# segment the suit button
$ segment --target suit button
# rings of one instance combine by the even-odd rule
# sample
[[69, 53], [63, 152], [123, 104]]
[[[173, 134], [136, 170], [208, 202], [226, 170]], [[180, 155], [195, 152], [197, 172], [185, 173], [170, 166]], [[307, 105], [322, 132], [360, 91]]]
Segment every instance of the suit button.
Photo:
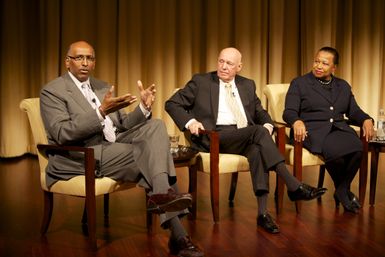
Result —
[[330, 110], [334, 110], [334, 107], [332, 106], [330, 106]]
[[333, 118], [331, 118], [330, 120], [331, 124], [333, 122]]

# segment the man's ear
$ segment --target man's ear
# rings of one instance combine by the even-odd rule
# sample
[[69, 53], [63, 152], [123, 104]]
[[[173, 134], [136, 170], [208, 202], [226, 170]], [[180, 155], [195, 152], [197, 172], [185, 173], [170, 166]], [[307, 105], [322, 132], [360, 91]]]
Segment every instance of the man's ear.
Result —
[[237, 72], [240, 72], [243, 66], [242, 63], [239, 63], [237, 67]]
[[65, 59], [65, 65], [68, 70], [69, 67], [70, 57], [69, 59], [68, 55]]

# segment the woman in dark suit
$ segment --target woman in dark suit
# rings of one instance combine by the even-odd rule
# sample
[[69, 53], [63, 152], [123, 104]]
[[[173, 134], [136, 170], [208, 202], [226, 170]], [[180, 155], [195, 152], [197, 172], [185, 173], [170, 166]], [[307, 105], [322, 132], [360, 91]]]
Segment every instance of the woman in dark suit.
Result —
[[354, 124], [362, 126], [366, 140], [370, 140], [374, 134], [373, 119], [358, 106], [352, 93], [350, 85], [345, 81], [333, 75], [339, 61], [339, 56], [336, 49], [329, 47], [323, 47], [316, 54], [311, 72], [295, 79], [291, 83], [286, 98], [283, 119], [292, 126], [291, 136], [295, 141], [303, 141], [303, 145], [311, 152], [323, 156], [327, 169], [333, 180], [336, 189], [334, 196], [337, 207], [341, 203], [346, 211], [358, 213], [360, 206], [357, 198], [350, 190], [350, 185], [358, 170], [362, 156], [362, 143], [354, 130], [348, 124], [344, 117], [345, 116]]

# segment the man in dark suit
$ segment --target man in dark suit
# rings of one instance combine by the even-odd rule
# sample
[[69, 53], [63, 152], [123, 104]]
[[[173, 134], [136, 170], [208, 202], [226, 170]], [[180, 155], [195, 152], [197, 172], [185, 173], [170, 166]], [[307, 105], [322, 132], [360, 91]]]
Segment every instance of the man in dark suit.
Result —
[[217, 65], [217, 71], [204, 74], [194, 75], [184, 88], [176, 92], [166, 103], [165, 108], [178, 126], [180, 130], [190, 130], [192, 137], [193, 147], [206, 152], [209, 148], [209, 137], [199, 134], [199, 130], [217, 130], [220, 138], [220, 152], [238, 154], [246, 156], [249, 162], [254, 193], [258, 200], [258, 213], [257, 224], [270, 233], [279, 233], [279, 228], [267, 211], [268, 179], [269, 170], [275, 170], [285, 181], [289, 191], [290, 200], [308, 200], [316, 198], [323, 194], [327, 189], [317, 189], [301, 183], [287, 171], [284, 161], [271, 137], [273, 129], [273, 123], [267, 112], [262, 108], [260, 100], [256, 94], [256, 87], [254, 81], [238, 75], [242, 67], [241, 54], [236, 48], [224, 48], [219, 55]]
[[[113, 97], [114, 87], [90, 76], [95, 66], [95, 53], [93, 47], [86, 42], [80, 41], [71, 44], [66, 55], [65, 62], [68, 72], [47, 84], [41, 91], [40, 98], [41, 115], [47, 132], [49, 143], [53, 144], [86, 146], [94, 148], [96, 163], [95, 177], [109, 177], [116, 180], [136, 182], [150, 191], [148, 210], [160, 214], [160, 220], [163, 228], [170, 228], [171, 234], [169, 244], [170, 252], [175, 255], [187, 257], [194, 256], [203, 256], [203, 252], [193, 245], [184, 228], [180, 222], [179, 218], [188, 212], [186, 208], [191, 204], [191, 195], [179, 193], [177, 187], [175, 170], [172, 157], [170, 153], [168, 135], [165, 125], [161, 120], [151, 119], [151, 108], [155, 98], [155, 85], [151, 85], [147, 89], [143, 88], [142, 83], [138, 80], [138, 86], [140, 93], [140, 103], [133, 111], [127, 114], [121, 109], [137, 101], [136, 95], [128, 94], [117, 97]], [[69, 155], [50, 155], [47, 170], [47, 184], [51, 185], [61, 179], [68, 179], [74, 176], [84, 174], [84, 170], [82, 156]]]
[[336, 190], [334, 196], [337, 206], [340, 201], [346, 210], [357, 214], [360, 207], [358, 199], [350, 190], [350, 185], [357, 172], [360, 165], [362, 154], [362, 144], [355, 131], [349, 125], [343, 116], [345, 116], [354, 124], [362, 126], [367, 141], [373, 137], [373, 120], [369, 115], [362, 111], [356, 102], [350, 86], [345, 80], [333, 76], [339, 62], [339, 56], [336, 49], [329, 47], [324, 47], [317, 52], [313, 63], [312, 72], [297, 78], [292, 81], [286, 96], [283, 119], [292, 126], [292, 137], [297, 141], [303, 141], [303, 146], [313, 153], [322, 155], [325, 160], [326, 167], [334, 182]]

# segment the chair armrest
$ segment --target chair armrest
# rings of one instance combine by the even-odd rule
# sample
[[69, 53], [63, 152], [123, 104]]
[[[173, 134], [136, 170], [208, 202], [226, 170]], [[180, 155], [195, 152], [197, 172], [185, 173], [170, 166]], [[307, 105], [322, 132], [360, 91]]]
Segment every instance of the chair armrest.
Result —
[[213, 162], [213, 161], [218, 163], [219, 161], [219, 136], [218, 132], [211, 130], [199, 130], [199, 134], [204, 134], [209, 135], [210, 139], [210, 161]]
[[287, 128], [291, 128], [291, 127], [288, 123], [282, 122], [274, 121], [274, 124], [273, 124], [275, 128], [283, 127]]
[[85, 181], [86, 195], [95, 195], [95, 166], [94, 149], [92, 148], [76, 146], [68, 146], [54, 145], [42, 144], [38, 144], [37, 147], [40, 153], [47, 157], [50, 152], [67, 152], [71, 151], [78, 152], [83, 152], [84, 154], [85, 177]]

